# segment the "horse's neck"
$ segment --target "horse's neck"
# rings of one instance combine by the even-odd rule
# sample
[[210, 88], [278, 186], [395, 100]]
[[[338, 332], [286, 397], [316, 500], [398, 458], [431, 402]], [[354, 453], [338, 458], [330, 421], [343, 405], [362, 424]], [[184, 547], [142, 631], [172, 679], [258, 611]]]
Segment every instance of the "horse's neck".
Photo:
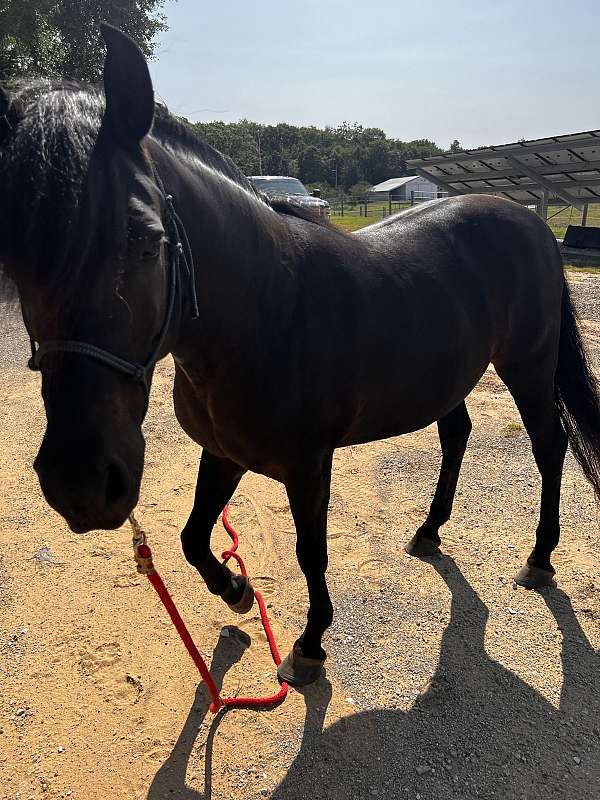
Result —
[[[220, 349], [223, 345], [236, 348], [233, 335], [240, 341], [250, 336], [255, 339], [258, 328], [266, 325], [276, 329], [284, 324], [286, 308], [291, 308], [290, 294], [293, 290], [293, 279], [286, 265], [292, 257], [293, 246], [285, 223], [278, 214], [248, 191], [209, 167], [194, 165], [192, 156], [191, 166], [175, 164], [173, 192], [177, 211], [186, 229], [193, 255], [199, 313], [199, 319], [192, 324], [195, 331], [202, 331], [206, 338], [202, 348]], [[189, 289], [184, 280], [184, 302], [180, 339], [174, 351], [187, 349], [190, 339], [188, 323], [190, 318]]]

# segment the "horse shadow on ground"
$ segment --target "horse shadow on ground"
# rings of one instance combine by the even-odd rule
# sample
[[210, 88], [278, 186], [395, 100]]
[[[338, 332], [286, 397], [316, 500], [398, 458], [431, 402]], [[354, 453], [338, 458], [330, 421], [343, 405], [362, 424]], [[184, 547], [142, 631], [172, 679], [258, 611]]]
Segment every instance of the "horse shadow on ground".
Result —
[[[215, 735], [226, 710], [222, 710], [216, 714], [210, 727], [205, 748], [204, 791], [200, 792], [186, 785], [186, 776], [188, 765], [200, 727], [208, 714], [211, 700], [206, 684], [200, 683], [197, 688], [195, 698], [184, 726], [167, 761], [160, 767], [153, 780], [147, 796], [147, 800], [165, 800], [170, 797], [179, 800], [210, 800], [212, 793], [212, 754]], [[217, 689], [221, 691], [223, 680], [228, 670], [240, 659], [251, 641], [249, 636], [239, 629], [229, 626], [229, 637], [219, 636], [210, 664], [211, 673]]]
[[[346, 717], [323, 729], [331, 687], [325, 679], [304, 692], [307, 711], [301, 748], [287, 774], [270, 796], [276, 800], [369, 800], [373, 798], [439, 800], [488, 800], [536, 800], [540, 799], [585, 800], [600, 797], [600, 656], [590, 645], [577, 620], [568, 596], [558, 588], [539, 592], [562, 632], [563, 685], [558, 709], [541, 694], [485, 653], [484, 640], [488, 611], [451, 558], [446, 556], [430, 562], [451, 590], [451, 619], [443, 634], [438, 666], [427, 689], [408, 710], [369, 710]], [[202, 794], [185, 787], [186, 766], [199, 724], [208, 709], [208, 697], [200, 686], [194, 708], [171, 755], [155, 777], [147, 800], [176, 796], [182, 800], [209, 800], [212, 742], [218, 721], [213, 724], [206, 750], [205, 790]], [[219, 641], [213, 661], [216, 677], [220, 682], [229, 665], [237, 659], [235, 642], [229, 643], [227, 652]]]

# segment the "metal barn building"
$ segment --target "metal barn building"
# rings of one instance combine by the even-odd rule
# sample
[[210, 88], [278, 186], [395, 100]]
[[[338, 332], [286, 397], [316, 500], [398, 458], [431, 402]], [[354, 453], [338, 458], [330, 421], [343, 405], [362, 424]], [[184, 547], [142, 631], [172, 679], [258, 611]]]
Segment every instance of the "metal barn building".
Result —
[[445, 196], [446, 192], [440, 189], [435, 182], [419, 175], [413, 175], [388, 179], [383, 182], [373, 186], [369, 190], [369, 201], [375, 201], [379, 200], [389, 202], [410, 202], [413, 198], [417, 200], [432, 199], [438, 197]]

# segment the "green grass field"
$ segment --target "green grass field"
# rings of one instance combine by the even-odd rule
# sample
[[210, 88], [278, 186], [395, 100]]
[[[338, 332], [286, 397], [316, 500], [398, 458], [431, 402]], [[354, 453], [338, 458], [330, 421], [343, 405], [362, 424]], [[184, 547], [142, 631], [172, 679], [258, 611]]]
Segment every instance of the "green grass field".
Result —
[[377, 218], [367, 217], [367, 218], [355, 216], [342, 216], [331, 217], [333, 223], [344, 230], [350, 232], [358, 230], [381, 219], [381, 217]]
[[591, 266], [587, 266], [583, 267], [570, 265], [566, 264], [565, 267], [567, 271], [572, 272], [578, 272], [589, 273], [593, 274], [600, 275], [600, 268]]
[[[573, 207], [560, 209], [550, 207], [548, 214], [548, 224], [555, 234], [558, 239], [564, 238], [568, 224], [581, 225], [582, 213]], [[588, 210], [587, 225], [589, 226], [600, 227], [600, 205], [591, 205]]]
[[[388, 203], [374, 203], [369, 205], [368, 217], [359, 216], [359, 206], [347, 207], [343, 216], [336, 214], [332, 214], [332, 222], [347, 231], [354, 231], [381, 220], [388, 215]], [[548, 224], [559, 240], [564, 237], [568, 224], [581, 225], [582, 213], [574, 208], [562, 208], [550, 207], [548, 213]], [[588, 211], [587, 225], [600, 227], [600, 205], [591, 205]], [[405, 207], [395, 203], [393, 211], [395, 213]]]
[[[359, 216], [358, 206], [349, 209], [343, 216], [336, 214], [332, 215], [331, 222], [348, 232], [356, 231], [381, 220], [387, 216], [388, 207], [387, 203], [369, 205], [369, 213], [367, 217]], [[573, 208], [560, 208], [550, 207], [548, 214], [548, 224], [558, 240], [564, 238], [566, 229], [569, 224], [580, 225], [582, 216], [581, 212]], [[600, 205], [591, 205], [588, 210], [587, 225], [600, 227]], [[600, 269], [592, 267], [575, 267], [566, 265], [567, 270], [600, 274]], [[393, 208], [395, 213], [401, 208]]]
[[[387, 202], [370, 203], [368, 207], [368, 216], [360, 216], [362, 206], [346, 204], [343, 217], [338, 213], [333, 213], [331, 217], [332, 222], [347, 231], [355, 231], [374, 223], [380, 221], [389, 215], [389, 207]], [[395, 213], [411, 206], [407, 204], [394, 203], [392, 209], [392, 213]]]

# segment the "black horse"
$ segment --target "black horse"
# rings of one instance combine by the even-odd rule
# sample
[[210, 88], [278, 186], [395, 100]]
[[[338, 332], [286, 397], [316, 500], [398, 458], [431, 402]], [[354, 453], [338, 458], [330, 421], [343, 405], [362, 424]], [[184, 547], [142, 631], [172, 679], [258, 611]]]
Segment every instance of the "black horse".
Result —
[[595, 492], [600, 494], [600, 403], [595, 379], [585, 356], [554, 236], [538, 217], [513, 202], [482, 196], [437, 201], [396, 216], [351, 236], [301, 217], [301, 211], [264, 202], [230, 161], [205, 145], [155, 103], [146, 61], [134, 44], [117, 30], [103, 27], [108, 48], [103, 93], [78, 84], [22, 83], [0, 92], [0, 258], [5, 276], [15, 288], [34, 350], [31, 365], [41, 368], [47, 428], [35, 465], [45, 497], [76, 532], [121, 526], [137, 502], [145, 447], [141, 430], [155, 360], [172, 352], [175, 362], [174, 409], [183, 428], [202, 449], [194, 509], [182, 533], [184, 554], [212, 591], [242, 613], [252, 602], [252, 586], [220, 564], [209, 549], [213, 524], [248, 469], [285, 483], [297, 531], [297, 555], [308, 584], [310, 604], [306, 629], [281, 667], [279, 676], [298, 686], [318, 677], [325, 655], [320, 641], [333, 616], [325, 578], [327, 563], [326, 527], [332, 456], [337, 447], [398, 435], [437, 421], [443, 456], [440, 476], [429, 514], [407, 547], [409, 554], [428, 555], [439, 549], [439, 527], [448, 520], [471, 424], [464, 401], [491, 362], [515, 399], [529, 435], [542, 479], [541, 509], [535, 547], [516, 580], [529, 588], [553, 582], [552, 552], [558, 541], [561, 473], [568, 440]]

